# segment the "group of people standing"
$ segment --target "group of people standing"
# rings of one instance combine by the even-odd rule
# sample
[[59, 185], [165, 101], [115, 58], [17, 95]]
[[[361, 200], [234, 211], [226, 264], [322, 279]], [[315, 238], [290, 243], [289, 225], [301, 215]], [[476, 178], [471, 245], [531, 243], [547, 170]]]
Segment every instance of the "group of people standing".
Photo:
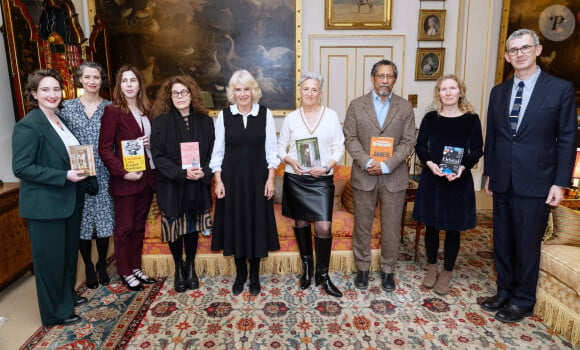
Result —
[[[85, 264], [86, 284], [90, 289], [110, 282], [105, 263], [110, 236], [114, 233], [115, 253], [121, 282], [135, 292], [156, 281], [141, 270], [141, 257], [146, 218], [155, 192], [162, 215], [162, 240], [168, 243], [175, 265], [174, 289], [179, 292], [200, 287], [194, 264], [199, 234], [209, 228], [211, 202], [211, 184], [214, 180], [215, 214], [211, 248], [235, 259], [236, 273], [231, 294], [240, 295], [249, 277], [249, 294], [258, 295], [261, 291], [259, 272], [261, 259], [280, 247], [273, 208], [275, 170], [281, 161], [285, 162], [282, 214], [292, 218], [302, 264], [301, 290], [319, 284], [330, 296], [341, 297], [342, 293], [329, 277], [329, 264], [332, 244], [333, 170], [347, 150], [353, 159], [352, 174], [354, 213], [353, 252], [357, 270], [354, 287], [368, 289], [371, 258], [370, 231], [377, 204], [380, 208], [381, 228], [380, 285], [386, 292], [396, 290], [395, 267], [399, 251], [400, 219], [408, 186], [407, 158], [415, 151], [423, 166], [413, 216], [426, 225], [427, 271], [422, 284], [440, 294], [447, 295], [460, 245], [460, 232], [476, 226], [474, 184], [470, 170], [484, 153], [481, 122], [466, 98], [466, 86], [456, 75], [445, 75], [435, 83], [432, 110], [424, 116], [417, 138], [412, 104], [391, 92], [399, 74], [396, 64], [382, 59], [370, 70], [374, 89], [349, 104], [343, 128], [336, 112], [321, 104], [324, 79], [317, 73], [306, 73], [298, 82], [302, 106], [285, 117], [278, 140], [271, 110], [258, 103], [262, 93], [255, 78], [245, 69], [233, 73], [226, 94], [231, 105], [220, 112], [214, 123], [203, 103], [198, 85], [190, 76], [175, 76], [164, 81], [152, 106], [146, 96], [140, 72], [132, 66], [123, 66], [118, 72], [111, 102], [98, 95], [108, 82], [101, 65], [88, 61], [78, 68], [78, 81], [86, 93], [61, 105], [63, 81], [57, 71], [43, 68], [30, 75], [25, 94], [34, 109], [16, 125], [13, 135], [13, 170], [21, 180], [20, 214], [28, 220], [42, 324], [47, 326], [80, 322], [73, 308], [87, 302], [74, 291], [78, 248]], [[570, 178], [575, 150], [576, 121], [573, 84], [544, 73], [534, 62], [542, 50], [536, 33], [521, 29], [507, 38], [505, 58], [515, 68], [515, 77], [492, 90], [488, 111], [485, 159], [486, 191], [494, 196], [494, 248], [498, 275], [497, 294], [481, 303], [484, 310], [496, 312], [497, 320], [515, 323], [531, 313], [535, 300], [541, 237], [550, 206], [558, 205]], [[68, 146], [88, 143], [95, 147], [96, 178], [70, 169]], [[135, 172], [124, 170], [120, 141], [141, 139], [146, 149], [146, 170]], [[447, 174], [440, 169], [444, 146], [463, 147], [464, 153], [457, 173]], [[316, 137], [320, 162], [310, 167], [300, 163], [297, 141]], [[393, 153], [384, 161], [373, 160], [369, 151], [372, 137], [392, 137]], [[198, 142], [199, 166], [182, 168], [181, 143]], [[440, 229], [445, 231], [443, 269], [437, 267]], [[94, 237], [99, 259], [94, 265], [90, 256]]]

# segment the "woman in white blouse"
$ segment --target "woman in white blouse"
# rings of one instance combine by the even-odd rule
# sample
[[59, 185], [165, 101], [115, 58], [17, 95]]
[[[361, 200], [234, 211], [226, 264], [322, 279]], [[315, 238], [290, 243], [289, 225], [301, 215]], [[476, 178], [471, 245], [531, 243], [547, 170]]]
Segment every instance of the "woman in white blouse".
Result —
[[333, 167], [340, 161], [344, 154], [344, 135], [336, 112], [320, 104], [324, 79], [317, 73], [307, 73], [299, 80], [302, 107], [288, 114], [282, 126], [278, 148], [278, 156], [286, 163], [283, 189], [282, 214], [295, 220], [295, 233], [302, 260], [303, 274], [301, 278], [301, 289], [307, 289], [311, 283], [313, 272], [313, 255], [311, 231], [311, 222], [314, 222], [316, 261], [315, 285], [322, 284], [327, 294], [342, 298], [342, 294], [331, 281], [328, 272], [332, 243], [331, 225], [334, 193], [333, 174]]
[[233, 104], [223, 109], [218, 116], [215, 127], [215, 141], [209, 168], [214, 172], [216, 183], [215, 192], [217, 199], [215, 209], [214, 232], [211, 246], [212, 250], [223, 250], [224, 257], [234, 255], [237, 275], [232, 289], [233, 295], [239, 295], [243, 290], [248, 274], [246, 258], [250, 265], [250, 279], [249, 290], [251, 295], [258, 295], [260, 291], [259, 271], [260, 259], [268, 256], [268, 251], [280, 249], [273, 207], [275, 169], [280, 165], [276, 153], [276, 138], [274, 121], [271, 111], [258, 103], [262, 94], [257, 82], [247, 70], [238, 70], [232, 75], [227, 88], [228, 101]]

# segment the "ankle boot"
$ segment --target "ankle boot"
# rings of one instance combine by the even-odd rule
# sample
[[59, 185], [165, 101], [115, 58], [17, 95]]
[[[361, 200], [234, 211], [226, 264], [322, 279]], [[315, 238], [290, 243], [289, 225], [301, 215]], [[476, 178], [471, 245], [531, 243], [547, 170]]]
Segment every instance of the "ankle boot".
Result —
[[111, 282], [107, 272], [107, 255], [109, 244], [109, 237], [104, 237], [102, 238], [97, 238], [96, 241], [97, 248], [99, 259], [96, 265], [96, 269], [98, 280], [101, 285], [107, 285]]
[[247, 269], [246, 258], [235, 258], [236, 272], [236, 278], [233, 285], [232, 290], [233, 295], [236, 296], [242, 293], [247, 277], [248, 272]]
[[440, 295], [445, 295], [449, 293], [450, 289], [450, 281], [452, 277], [452, 271], [449, 271], [445, 269], [443, 269], [440, 273], [434, 288], [434, 292]]
[[311, 286], [312, 278], [314, 273], [313, 268], [313, 254], [312, 247], [311, 226], [310, 225], [294, 229], [297, 243], [299, 250], [302, 262], [302, 271], [303, 273], [300, 280], [300, 287], [303, 291]]
[[85, 240], [81, 239], [79, 242], [79, 250], [85, 266], [85, 277], [86, 275], [85, 285], [88, 287], [86, 288], [95, 289], [98, 287], [98, 283], [96, 274], [93, 263], [91, 258], [92, 240]]
[[250, 263], [250, 281], [249, 290], [251, 295], [259, 295], [261, 291], [260, 281], [259, 280], [259, 276], [260, 258], [251, 258], [253, 259], [249, 259]]
[[316, 264], [315, 282], [316, 286], [321, 284], [326, 293], [332, 296], [337, 297], [342, 297], [342, 293], [338, 289], [331, 281], [328, 273], [331, 251], [332, 242], [332, 238], [319, 238], [315, 236]]
[[438, 272], [438, 265], [439, 264], [436, 263], [432, 264], [428, 264], [427, 271], [422, 283], [426, 288], [433, 288], [437, 280]]
[[184, 269], [183, 262], [180, 260], [175, 260], [174, 258], [175, 269], [174, 284], [174, 288], [176, 292], [181, 293], [186, 291], [186, 285], [184, 277]]
[[185, 260], [184, 268], [184, 272], [185, 284], [188, 289], [193, 290], [198, 289], [199, 287], [199, 280], [195, 270], [194, 260], [190, 260], [189, 258]]

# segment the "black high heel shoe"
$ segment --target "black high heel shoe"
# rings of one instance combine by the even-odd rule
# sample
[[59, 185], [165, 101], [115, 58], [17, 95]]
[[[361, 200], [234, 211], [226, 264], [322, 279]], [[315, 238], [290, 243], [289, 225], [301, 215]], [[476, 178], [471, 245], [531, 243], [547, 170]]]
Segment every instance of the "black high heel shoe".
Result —
[[133, 272], [133, 276], [141, 282], [145, 284], [152, 284], [156, 282], [156, 280], [152, 278], [151, 278], [142, 271], [143, 270], [138, 269], [134, 269]]
[[102, 265], [99, 261], [96, 265], [96, 271], [98, 279], [98, 282], [102, 285], [108, 285], [110, 282], [110, 278], [107, 273], [107, 268], [106, 263]]
[[119, 276], [121, 277], [120, 279], [123, 284], [129, 289], [133, 291], [140, 291], [144, 290], [144, 287], [138, 279], [132, 274], [127, 276], [123, 275]]
[[86, 287], [90, 289], [94, 289], [98, 288], [99, 282], [98, 284], [96, 273], [93, 265], [92, 264], [89, 266], [85, 266], [85, 272], [86, 278], [85, 283]]

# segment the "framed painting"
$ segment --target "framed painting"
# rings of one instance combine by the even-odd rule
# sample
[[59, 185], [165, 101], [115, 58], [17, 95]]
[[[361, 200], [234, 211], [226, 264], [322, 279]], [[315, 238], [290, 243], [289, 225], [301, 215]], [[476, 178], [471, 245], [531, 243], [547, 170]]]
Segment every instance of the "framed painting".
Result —
[[496, 84], [513, 77], [513, 68], [504, 58], [506, 40], [511, 33], [522, 28], [534, 30], [537, 34], [543, 47], [542, 55], [538, 57], [537, 62], [542, 70], [559, 77], [572, 81], [575, 87], [576, 95], [576, 104], [580, 107], [580, 74], [578, 74], [578, 57], [580, 57], [580, 27], [577, 22], [580, 11], [580, 1], [578, 0], [564, 2], [556, 0], [547, 0], [530, 2], [526, 0], [504, 0], [503, 7], [496, 71]]
[[392, 29], [392, 0], [325, 0], [325, 29]]
[[419, 23], [418, 32], [418, 40], [423, 41], [444, 41], [445, 24], [446, 14], [446, 10], [425, 10], [420, 10], [418, 25]]
[[415, 80], [420, 81], [436, 80], [441, 77], [444, 69], [444, 64], [445, 48], [418, 48], [417, 50], [415, 76]]
[[262, 1], [240, 0], [186, 1], [162, 0], [140, 0], [123, 2], [112, 0], [93, 0], [89, 12], [98, 16], [108, 29], [111, 70], [114, 74], [124, 64], [134, 65], [143, 75], [148, 96], [154, 98], [159, 87], [170, 76], [181, 74], [191, 75], [200, 87], [206, 105], [215, 116], [219, 110], [229, 105], [226, 94], [226, 88], [232, 73], [243, 68], [252, 73], [261, 87], [262, 93], [261, 103], [269, 107], [275, 115], [285, 115], [297, 107], [297, 80], [301, 67], [301, 0], [276, 0]]

